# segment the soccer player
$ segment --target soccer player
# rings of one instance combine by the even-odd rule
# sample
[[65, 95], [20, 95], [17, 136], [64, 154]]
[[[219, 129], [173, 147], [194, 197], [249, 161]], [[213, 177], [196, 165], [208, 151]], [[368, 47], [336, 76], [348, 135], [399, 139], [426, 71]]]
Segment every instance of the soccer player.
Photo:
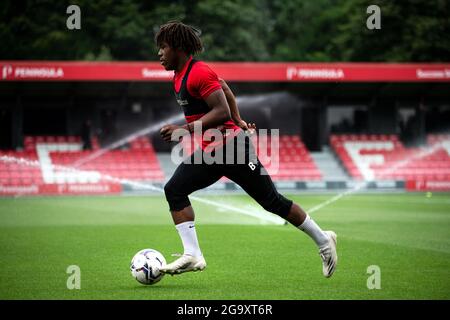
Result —
[[[318, 247], [323, 264], [323, 275], [330, 278], [337, 266], [336, 235], [333, 231], [324, 231], [297, 204], [278, 193], [269, 175], [261, 173], [264, 169], [258, 160], [253, 146], [247, 139], [243, 145], [240, 141], [239, 136], [255, 129], [255, 125], [241, 119], [234, 95], [226, 83], [221, 79], [203, 62], [194, 59], [193, 56], [204, 49], [197, 29], [175, 20], [161, 26], [155, 37], [160, 63], [165, 69], [174, 71], [173, 83], [176, 99], [184, 112], [187, 123], [181, 127], [176, 125], [164, 125], [159, 132], [165, 141], [170, 142], [174, 131], [181, 128], [191, 133], [194, 127], [194, 122], [200, 123], [203, 132], [211, 128], [217, 128], [234, 134], [225, 136], [222, 147], [227, 150], [232, 147], [238, 147], [237, 152], [244, 152], [246, 163], [240, 164], [217, 163], [208, 164], [203, 161], [197, 164], [193, 160], [189, 163], [183, 162], [179, 165], [171, 178], [164, 187], [165, 194], [175, 226], [181, 239], [184, 249], [184, 254], [173, 262], [166, 265], [160, 271], [164, 273], [174, 274], [205, 269], [206, 263], [199, 245], [194, 222], [194, 212], [188, 197], [192, 192], [209, 186], [225, 176], [239, 185], [266, 210], [278, 215], [311, 237]], [[207, 150], [211, 142], [204, 139], [199, 150], [191, 155], [192, 160], [196, 152], [204, 153], [215, 151]]]

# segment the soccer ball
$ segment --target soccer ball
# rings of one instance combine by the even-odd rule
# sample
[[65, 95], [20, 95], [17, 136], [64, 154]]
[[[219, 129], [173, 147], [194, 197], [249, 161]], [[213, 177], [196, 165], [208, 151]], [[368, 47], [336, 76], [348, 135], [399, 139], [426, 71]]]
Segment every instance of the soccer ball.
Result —
[[164, 274], [159, 271], [159, 268], [166, 264], [166, 260], [162, 254], [156, 250], [152, 249], [144, 249], [135, 254], [135, 255], [132, 259], [130, 268], [132, 276], [139, 282], [146, 285], [150, 285], [154, 284], [158, 282], [163, 278]]

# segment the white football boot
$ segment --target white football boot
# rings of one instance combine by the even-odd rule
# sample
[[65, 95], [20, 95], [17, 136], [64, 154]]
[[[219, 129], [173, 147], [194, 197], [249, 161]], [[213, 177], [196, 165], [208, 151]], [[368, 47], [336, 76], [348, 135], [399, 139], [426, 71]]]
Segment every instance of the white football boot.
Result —
[[160, 268], [160, 272], [173, 275], [191, 271], [203, 271], [206, 267], [206, 262], [203, 256], [196, 257], [189, 255], [181, 255], [181, 257], [171, 263], [164, 266]]
[[320, 247], [319, 253], [323, 263], [323, 275], [328, 278], [332, 276], [336, 268], [338, 259], [336, 248], [337, 242], [337, 235], [332, 231], [323, 231], [329, 236], [329, 240], [328, 244], [321, 248]]

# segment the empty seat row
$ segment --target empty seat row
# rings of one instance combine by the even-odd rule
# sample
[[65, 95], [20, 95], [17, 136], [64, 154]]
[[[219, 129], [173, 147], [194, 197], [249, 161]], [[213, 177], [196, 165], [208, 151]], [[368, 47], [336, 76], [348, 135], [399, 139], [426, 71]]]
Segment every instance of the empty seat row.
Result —
[[[438, 137], [428, 136], [429, 146], [418, 148], [405, 148], [401, 142], [395, 136], [375, 135], [334, 135], [330, 137], [330, 145], [343, 165], [354, 179], [372, 179], [387, 180], [391, 179], [402, 180], [406, 180], [433, 179], [441, 181], [447, 179], [450, 181], [450, 136], [442, 135]], [[432, 144], [438, 141], [443, 143], [438, 146]], [[448, 142], [448, 147], [444, 144]]]

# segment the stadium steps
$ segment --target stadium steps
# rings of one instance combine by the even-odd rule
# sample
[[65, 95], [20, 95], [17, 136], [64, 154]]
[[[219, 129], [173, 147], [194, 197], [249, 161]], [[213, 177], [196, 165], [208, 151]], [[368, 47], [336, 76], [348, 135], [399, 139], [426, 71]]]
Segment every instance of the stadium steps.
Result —
[[328, 147], [324, 147], [322, 152], [311, 152], [311, 156], [313, 159], [316, 165], [322, 174], [323, 180], [334, 181], [344, 181], [351, 180], [350, 176], [346, 172], [342, 166], [336, 158], [333, 153]]

